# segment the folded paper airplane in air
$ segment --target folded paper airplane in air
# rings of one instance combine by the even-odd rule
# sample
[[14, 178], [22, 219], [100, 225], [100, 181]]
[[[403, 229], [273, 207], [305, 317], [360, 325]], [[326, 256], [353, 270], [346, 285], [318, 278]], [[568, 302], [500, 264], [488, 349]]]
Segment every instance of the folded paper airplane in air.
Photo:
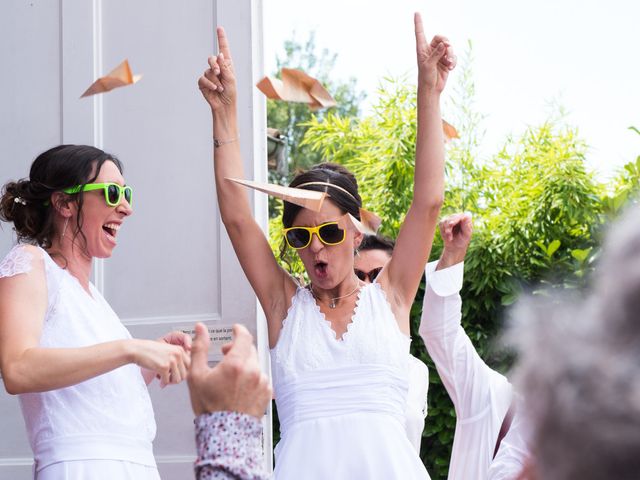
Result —
[[297, 69], [282, 68], [281, 73], [282, 80], [272, 77], [264, 77], [257, 85], [258, 89], [266, 95], [269, 99], [286, 101], [290, 102], [307, 103], [310, 109], [314, 110], [331, 107], [337, 104], [335, 100], [325, 88], [321, 84], [318, 80]]
[[323, 202], [328, 193], [321, 192], [290, 187], [287, 187], [275, 184], [263, 183], [240, 179], [228, 178], [226, 179], [239, 184], [268, 194], [275, 197], [311, 210], [316, 212], [320, 211]]
[[445, 142], [449, 141], [456, 138], [459, 138], [459, 135], [456, 129], [450, 124], [444, 120], [442, 120], [443, 127], [443, 131], [445, 136]]
[[106, 75], [97, 79], [82, 95], [81, 98], [101, 93], [107, 92], [115, 88], [135, 84], [143, 75], [133, 75], [127, 59]]

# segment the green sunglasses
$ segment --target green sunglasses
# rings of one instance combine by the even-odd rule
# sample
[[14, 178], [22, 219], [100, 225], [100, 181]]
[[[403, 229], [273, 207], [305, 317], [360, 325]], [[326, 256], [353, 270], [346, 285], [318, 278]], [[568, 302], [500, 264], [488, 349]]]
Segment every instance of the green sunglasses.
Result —
[[76, 194], [82, 191], [104, 190], [105, 200], [108, 206], [115, 207], [121, 203], [123, 195], [131, 207], [132, 203], [132, 197], [133, 191], [131, 186], [122, 186], [116, 183], [91, 183], [84, 186], [80, 185], [62, 190], [64, 193], [71, 194]]

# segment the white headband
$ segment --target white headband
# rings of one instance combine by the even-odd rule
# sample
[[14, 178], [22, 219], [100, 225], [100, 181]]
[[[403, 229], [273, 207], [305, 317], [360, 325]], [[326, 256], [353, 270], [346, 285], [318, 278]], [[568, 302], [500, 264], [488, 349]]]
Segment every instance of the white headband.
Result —
[[325, 182], [316, 181], [312, 182], [308, 182], [295, 186], [295, 188], [300, 188], [304, 186], [311, 185], [322, 185], [332, 187], [337, 189], [345, 193], [351, 197], [357, 203], [358, 203], [357, 199], [350, 192], [343, 188], [337, 185], [331, 183]]

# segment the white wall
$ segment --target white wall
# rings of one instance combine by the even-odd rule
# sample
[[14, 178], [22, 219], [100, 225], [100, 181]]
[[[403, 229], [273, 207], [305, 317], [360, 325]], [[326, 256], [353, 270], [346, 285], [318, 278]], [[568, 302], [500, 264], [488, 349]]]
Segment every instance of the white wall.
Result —
[[[247, 178], [266, 179], [265, 102], [254, 86], [262, 73], [262, 0], [192, 0], [183, 3], [170, 0], [4, 0], [0, 5], [0, 183], [27, 176], [30, 163], [41, 152], [59, 143], [80, 143], [94, 145], [118, 156], [125, 164], [125, 178], [135, 189], [135, 212], [119, 233], [119, 245], [112, 258], [95, 264], [94, 281], [134, 336], [154, 338], [175, 327], [203, 321], [214, 327], [239, 322], [248, 326], [257, 336], [265, 367], [268, 360], [262, 315], [235, 258], [224, 229], [220, 225], [213, 182], [211, 124], [209, 111], [196, 86], [197, 79], [207, 65], [205, 58], [215, 50], [215, 25], [224, 25], [230, 38], [239, 85], [241, 140]], [[193, 423], [186, 385], [151, 390], [159, 430], [154, 449], [163, 479], [191, 478], [194, 455]], [[0, 405], [0, 479], [15, 480], [31, 478], [31, 456], [16, 398], [1, 391]], [[145, 75], [138, 84], [92, 98], [78, 99], [95, 78], [119, 64], [126, 57], [135, 72]], [[4, 256], [14, 242], [10, 226], [5, 224], [0, 231], [0, 256]], [[256, 216], [266, 230], [266, 199], [252, 195]], [[269, 425], [264, 438], [272, 438]], [[270, 453], [270, 439], [264, 449]]]

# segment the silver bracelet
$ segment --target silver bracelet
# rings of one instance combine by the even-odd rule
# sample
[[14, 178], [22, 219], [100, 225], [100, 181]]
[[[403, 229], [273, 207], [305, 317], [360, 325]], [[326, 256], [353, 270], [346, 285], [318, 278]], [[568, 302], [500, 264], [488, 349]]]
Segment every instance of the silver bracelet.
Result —
[[227, 140], [223, 140], [215, 139], [214, 137], [214, 147], [217, 148], [218, 148], [226, 144], [229, 144], [235, 142], [239, 140], [239, 137], [238, 137], [231, 139]]

